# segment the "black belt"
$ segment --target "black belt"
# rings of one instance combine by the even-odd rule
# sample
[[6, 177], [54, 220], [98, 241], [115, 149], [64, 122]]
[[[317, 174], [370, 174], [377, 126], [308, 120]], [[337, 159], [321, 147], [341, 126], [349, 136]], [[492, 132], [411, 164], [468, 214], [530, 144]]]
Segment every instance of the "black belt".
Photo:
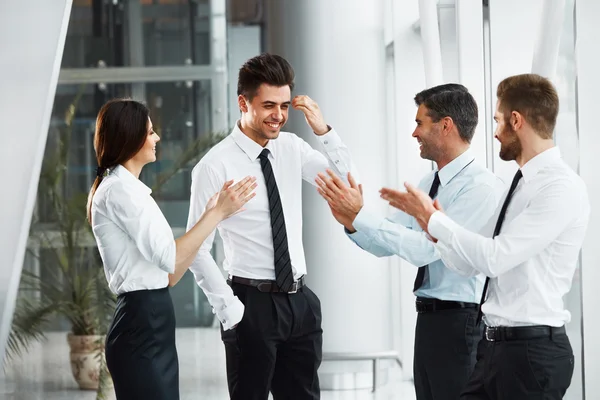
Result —
[[416, 311], [419, 313], [433, 312], [437, 311], [455, 309], [474, 309], [478, 308], [478, 304], [474, 303], [454, 301], [448, 301], [430, 298], [417, 297], [416, 304]]
[[564, 326], [560, 327], [554, 327], [540, 325], [536, 326], [508, 327], [507, 326], [491, 327], [485, 326], [484, 337], [487, 341], [493, 342], [496, 341], [524, 340], [542, 338], [551, 338], [556, 335], [566, 335], [566, 330]]
[[275, 281], [269, 280], [263, 280], [251, 279], [234, 276], [228, 279], [228, 282], [231, 282], [249, 286], [256, 287], [259, 291], [263, 292], [280, 293], [285, 293], [292, 294], [297, 292], [301, 288], [305, 286], [304, 281], [304, 275], [299, 280], [294, 282], [290, 291], [284, 291], [279, 288]]

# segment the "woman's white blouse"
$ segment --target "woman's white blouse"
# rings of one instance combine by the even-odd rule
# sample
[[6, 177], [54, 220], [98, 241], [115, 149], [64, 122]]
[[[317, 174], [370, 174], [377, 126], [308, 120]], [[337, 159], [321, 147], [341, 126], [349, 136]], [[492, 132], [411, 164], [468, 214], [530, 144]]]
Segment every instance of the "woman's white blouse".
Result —
[[168, 284], [168, 274], [173, 273], [175, 268], [176, 246], [172, 230], [157, 204], [151, 196], [151, 189], [134, 176], [124, 166], [117, 166], [100, 184], [94, 196], [92, 206], [92, 228], [104, 266], [109, 287], [113, 293], [118, 294], [139, 290], [165, 288]]

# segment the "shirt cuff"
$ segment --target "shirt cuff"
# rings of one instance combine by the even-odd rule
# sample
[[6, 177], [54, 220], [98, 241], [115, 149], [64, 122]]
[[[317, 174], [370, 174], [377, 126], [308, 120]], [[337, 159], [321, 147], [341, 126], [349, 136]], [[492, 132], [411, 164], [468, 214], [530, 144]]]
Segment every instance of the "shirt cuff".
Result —
[[445, 244], [449, 244], [451, 240], [455, 230], [460, 226], [449, 217], [440, 211], [436, 211], [436, 212], [432, 214], [428, 223], [428, 229], [429, 233], [432, 237]]
[[357, 216], [353, 222], [353, 226], [356, 232], [351, 233], [345, 229], [344, 230], [347, 236], [356, 244], [362, 248], [369, 246], [372, 238], [368, 233], [368, 229], [377, 229], [380, 223], [380, 220], [377, 225], [373, 225], [373, 221], [380, 219], [381, 218], [377, 216], [369, 213], [363, 208], [358, 212]]
[[340, 137], [334, 129], [330, 126], [330, 131], [323, 135], [317, 137], [323, 146], [326, 152], [333, 151], [342, 146], [343, 143]]
[[224, 307], [219, 311], [213, 310], [219, 320], [223, 326], [223, 330], [228, 330], [232, 328], [238, 324], [242, 319], [244, 312], [245, 307], [241, 301], [235, 295], [232, 302], [228, 305]]
[[384, 218], [366, 211], [364, 205], [355, 218], [353, 222], [353, 227], [358, 231], [363, 231], [376, 230], [380, 227], [383, 222]]

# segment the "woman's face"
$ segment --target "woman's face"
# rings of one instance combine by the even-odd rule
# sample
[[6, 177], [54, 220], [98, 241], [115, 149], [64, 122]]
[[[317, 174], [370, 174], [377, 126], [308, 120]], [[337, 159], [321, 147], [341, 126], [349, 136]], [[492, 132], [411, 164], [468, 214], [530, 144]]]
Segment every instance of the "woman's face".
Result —
[[146, 140], [143, 146], [140, 150], [132, 159], [137, 163], [144, 165], [156, 161], [156, 143], [160, 141], [160, 137], [154, 132], [152, 123], [149, 117], [148, 119]]

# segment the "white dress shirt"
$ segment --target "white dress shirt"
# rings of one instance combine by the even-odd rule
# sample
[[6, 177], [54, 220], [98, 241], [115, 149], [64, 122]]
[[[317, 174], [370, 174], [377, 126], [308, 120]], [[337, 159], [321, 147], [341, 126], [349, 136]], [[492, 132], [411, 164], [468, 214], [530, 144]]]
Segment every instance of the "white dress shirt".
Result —
[[[225, 257], [223, 268], [232, 276], [256, 279], [275, 280], [274, 255], [269, 206], [264, 178], [258, 157], [263, 148], [244, 134], [238, 127], [239, 120], [231, 134], [209, 151], [192, 171], [192, 180], [188, 230], [198, 221], [210, 197], [220, 190], [225, 181], [233, 179], [237, 181], [249, 175], [257, 177], [256, 196], [244, 206], [246, 210], [220, 223], [218, 230], [223, 241]], [[327, 134], [318, 137], [323, 152], [316, 151], [307, 143], [293, 133], [281, 132], [277, 139], [269, 141], [266, 146], [275, 176], [284, 212], [288, 244], [294, 276], [296, 280], [307, 273], [302, 238], [302, 179], [313, 184], [318, 172], [325, 172], [325, 168], [330, 168], [346, 181], [347, 172], [351, 172], [356, 177], [349, 151], [332, 128]], [[244, 307], [227, 284], [211, 254], [214, 237], [214, 232], [205, 241], [190, 268], [207, 297], [214, 311], [226, 330], [237, 324], [242, 318]]]
[[175, 268], [176, 248], [172, 230], [157, 204], [151, 196], [151, 189], [134, 176], [125, 168], [119, 165], [104, 178], [94, 195], [91, 212], [92, 216], [92, 228], [104, 266], [106, 276], [110, 290], [116, 294], [145, 289], [159, 289], [168, 286], [168, 273], [174, 273]]
[[523, 177], [519, 182], [510, 203], [499, 235], [492, 239], [494, 228], [500, 212], [501, 204], [480, 235], [471, 232], [461, 227], [441, 212], [434, 213], [429, 222], [428, 229], [431, 235], [438, 239], [437, 247], [446, 266], [467, 276], [480, 272], [491, 278], [489, 286], [487, 299], [482, 308], [487, 326], [512, 326], [545, 325], [559, 327], [570, 321], [570, 313], [564, 308], [563, 297], [570, 289], [587, 226], [590, 208], [586, 187], [581, 178], [561, 159], [559, 149], [554, 147], [534, 157], [521, 168]]

